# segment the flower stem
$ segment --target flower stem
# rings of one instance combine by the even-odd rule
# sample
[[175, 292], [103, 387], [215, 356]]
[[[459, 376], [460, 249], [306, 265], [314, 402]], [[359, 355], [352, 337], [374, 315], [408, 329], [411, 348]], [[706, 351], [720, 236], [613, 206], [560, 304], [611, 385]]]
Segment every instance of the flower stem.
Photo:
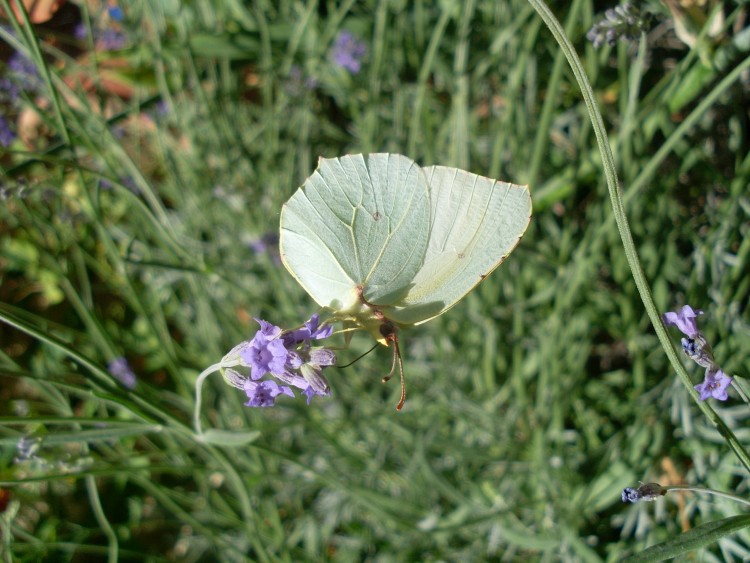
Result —
[[740, 379], [744, 380], [744, 378], [738, 378], [735, 374], [732, 378], [732, 385], [742, 399], [746, 404], [750, 405], [750, 398], [745, 390], [744, 383], [740, 383]]
[[198, 377], [195, 384], [195, 394], [196, 396], [193, 417], [195, 433], [202, 442], [203, 433], [200, 418], [200, 413], [202, 401], [202, 387], [205, 380], [209, 375], [221, 369], [223, 363], [214, 364], [205, 369]]
[[720, 497], [726, 498], [733, 501], [750, 506], [750, 500], [728, 493], [712, 489], [697, 487], [675, 486], [664, 487], [668, 492], [677, 491], [687, 491], [703, 493]]

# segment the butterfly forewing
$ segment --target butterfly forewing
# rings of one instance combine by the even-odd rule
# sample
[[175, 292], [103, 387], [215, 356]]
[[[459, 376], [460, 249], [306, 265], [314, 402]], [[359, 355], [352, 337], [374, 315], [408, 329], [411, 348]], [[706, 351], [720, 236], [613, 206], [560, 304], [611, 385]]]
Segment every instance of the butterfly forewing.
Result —
[[284, 206], [281, 218], [281, 253], [284, 264], [317, 303], [337, 310], [346, 309], [357, 304], [356, 287], [363, 286], [365, 298], [372, 303], [393, 300], [408, 293], [411, 282], [423, 263], [428, 241], [430, 208], [427, 181], [420, 168], [412, 161], [400, 155], [373, 154], [368, 156], [352, 155], [331, 159], [321, 159], [318, 168]]
[[424, 263], [415, 277], [408, 293], [396, 309], [388, 317], [401, 324], [417, 324], [439, 315], [457, 302], [502, 262], [518, 243], [531, 218], [531, 200], [527, 187], [497, 181], [453, 168], [434, 166], [423, 169], [429, 184], [431, 204], [431, 228]]

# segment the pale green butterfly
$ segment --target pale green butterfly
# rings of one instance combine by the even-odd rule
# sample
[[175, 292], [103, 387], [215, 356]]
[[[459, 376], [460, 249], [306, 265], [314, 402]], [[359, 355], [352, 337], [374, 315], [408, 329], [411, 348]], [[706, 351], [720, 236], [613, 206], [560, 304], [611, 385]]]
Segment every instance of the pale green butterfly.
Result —
[[[280, 227], [280, 247], [283, 264], [318, 304], [333, 311], [332, 320], [368, 330], [382, 344], [394, 343], [394, 368], [397, 356], [400, 365], [397, 330], [425, 322], [443, 313], [454, 305], [503, 261], [518, 244], [531, 219], [531, 198], [527, 187], [494, 180], [455, 168], [440, 166], [421, 167], [403, 155], [378, 153], [319, 160], [318, 167], [282, 208]], [[402, 374], [402, 394], [399, 411], [405, 398]]]

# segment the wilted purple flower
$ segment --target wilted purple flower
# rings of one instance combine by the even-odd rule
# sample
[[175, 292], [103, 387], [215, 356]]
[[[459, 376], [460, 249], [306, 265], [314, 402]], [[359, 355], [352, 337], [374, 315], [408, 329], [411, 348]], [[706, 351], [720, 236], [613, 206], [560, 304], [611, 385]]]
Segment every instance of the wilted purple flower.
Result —
[[245, 405], [251, 407], [270, 407], [275, 406], [275, 400], [278, 395], [283, 394], [294, 397], [293, 391], [288, 386], [279, 386], [274, 380], [266, 380], [261, 382], [249, 381], [245, 381], [245, 391], [249, 400]]
[[251, 367], [251, 378], [255, 380], [259, 379], [267, 373], [277, 374], [284, 373], [288, 352], [282, 339], [277, 337], [281, 334], [281, 329], [264, 321], [257, 321], [261, 324], [261, 328], [250, 342], [240, 351], [240, 356], [245, 365]]
[[695, 310], [689, 305], [684, 305], [680, 311], [676, 312], [668, 312], [662, 315], [663, 322], [667, 325], [674, 325], [689, 338], [695, 339], [699, 332], [696, 321], [697, 316], [704, 314], [702, 310]]
[[705, 378], [703, 383], [695, 386], [695, 390], [699, 393], [700, 400], [705, 400], [711, 397], [721, 401], [728, 400], [728, 393], [727, 389], [732, 382], [732, 378], [728, 376], [719, 368], [707, 368]]
[[638, 487], [637, 489], [628, 487], [622, 490], [622, 502], [628, 502], [635, 503], [641, 501], [652, 501], [666, 494], [667, 489], [657, 483], [645, 483]]
[[131, 390], [135, 388], [137, 380], [136, 376], [132, 370], [126, 358], [122, 357], [118, 357], [109, 362], [108, 366], [108, 370], [110, 374], [123, 384], [127, 389]]
[[11, 145], [16, 138], [16, 134], [11, 128], [10, 124], [4, 117], [0, 115], [0, 146], [7, 147]]
[[316, 394], [323, 395], [329, 393], [330, 387], [326, 379], [322, 374], [322, 368], [335, 364], [335, 356], [331, 350], [319, 350], [319, 352], [325, 352], [331, 355], [327, 363], [313, 363], [312, 359], [300, 366], [299, 370], [303, 377]]
[[361, 68], [361, 62], [367, 51], [366, 43], [358, 40], [350, 31], [344, 30], [338, 34], [332, 50], [332, 59], [336, 65], [347, 70], [352, 74], [357, 74]]
[[623, 4], [607, 10], [604, 15], [591, 28], [586, 35], [587, 39], [593, 43], [594, 47], [598, 48], [606, 42], [611, 46], [615, 45], [618, 39], [633, 40], [637, 39], [642, 31], [648, 28], [651, 16], [647, 13], [642, 13], [635, 4], [627, 2]]
[[682, 338], [681, 342], [684, 353], [692, 360], [702, 367], [710, 368], [715, 365], [712, 349], [710, 345], [702, 334], [698, 333], [695, 338]]

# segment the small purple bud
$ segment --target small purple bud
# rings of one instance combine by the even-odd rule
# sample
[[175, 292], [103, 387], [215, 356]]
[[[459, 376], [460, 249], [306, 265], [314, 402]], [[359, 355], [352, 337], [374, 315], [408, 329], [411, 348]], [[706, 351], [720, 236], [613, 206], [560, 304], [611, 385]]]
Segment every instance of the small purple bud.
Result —
[[137, 382], [137, 378], [135, 374], [132, 370], [126, 358], [122, 357], [118, 357], [109, 362], [108, 367], [109, 373], [119, 381], [125, 387], [130, 390], [134, 389]]
[[622, 490], [622, 502], [628, 502], [635, 503], [641, 501], [653, 501], [666, 494], [667, 489], [657, 483], [644, 483], [636, 489], [628, 487]]

